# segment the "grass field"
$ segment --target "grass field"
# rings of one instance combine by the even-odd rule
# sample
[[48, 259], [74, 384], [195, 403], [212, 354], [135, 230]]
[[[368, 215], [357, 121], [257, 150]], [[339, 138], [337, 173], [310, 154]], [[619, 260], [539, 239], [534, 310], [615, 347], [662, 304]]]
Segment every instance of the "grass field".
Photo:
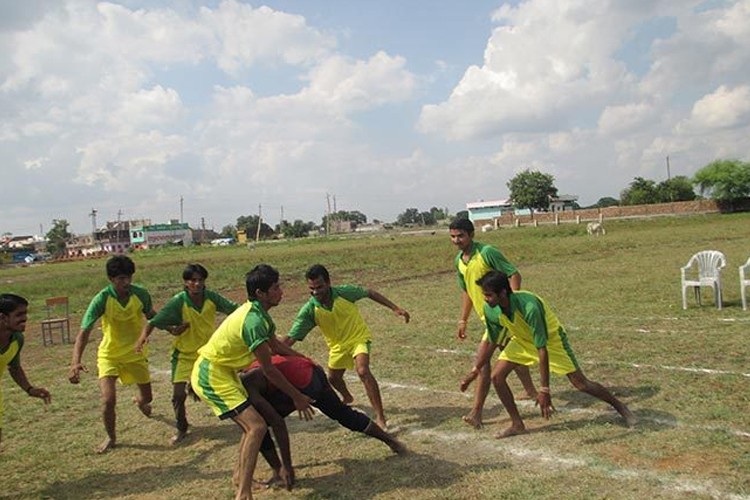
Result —
[[[521, 269], [525, 287], [547, 299], [565, 325], [585, 374], [611, 388], [636, 414], [640, 424], [628, 430], [610, 407], [574, 390], [563, 377], [552, 377], [552, 397], [558, 413], [546, 422], [530, 402], [518, 403], [530, 433], [501, 441], [492, 437], [508, 420], [494, 392], [489, 395], [483, 430], [473, 431], [459, 420], [470, 405], [470, 396], [458, 392], [459, 379], [469, 370], [482, 327], [471, 317], [469, 339], [462, 343], [454, 338], [460, 295], [451, 263], [455, 253], [446, 233], [269, 243], [249, 248], [195, 248], [135, 253], [136, 281], [149, 287], [158, 306], [180, 288], [181, 269], [186, 262], [199, 261], [210, 270], [209, 286], [237, 299], [244, 299], [242, 277], [253, 265], [265, 261], [281, 269], [285, 295], [283, 303], [271, 311], [282, 334], [307, 295], [302, 273], [312, 262], [328, 265], [335, 283], [354, 282], [377, 289], [411, 312], [413, 321], [407, 325], [374, 302], [359, 303], [374, 336], [372, 368], [380, 383], [387, 415], [412, 453], [405, 457], [393, 457], [385, 446], [342, 429], [319, 415], [311, 424], [288, 418], [298, 482], [294, 492], [276, 490], [260, 493], [262, 498], [640, 498], [750, 498], [750, 311], [741, 310], [737, 269], [750, 255], [750, 214], [608, 222], [606, 237], [587, 237], [584, 225], [509, 229], [478, 235], [478, 239], [498, 246]], [[39, 325], [44, 297], [70, 294], [76, 325], [93, 295], [106, 284], [104, 260], [0, 269], [0, 289], [29, 296], [33, 307], [22, 360], [32, 383], [49, 388], [54, 402], [46, 409], [4, 377], [5, 421], [1, 459], [4, 471], [2, 498], [232, 498], [231, 474], [240, 432], [231, 423], [219, 423], [202, 403], [188, 403], [191, 435], [182, 446], [172, 447], [171, 389], [168, 378], [168, 335], [154, 332], [150, 355], [154, 386], [154, 417], [146, 420], [130, 402], [134, 388], [119, 387], [117, 450], [99, 457], [92, 451], [103, 438], [95, 373], [88, 373], [78, 387], [66, 382], [72, 346], [42, 347]], [[723, 274], [724, 310], [717, 311], [707, 289], [703, 307], [681, 308], [679, 269], [694, 252], [705, 249], [723, 250], [730, 262]], [[296, 347], [323, 362], [326, 352], [319, 333]], [[361, 409], [370, 410], [359, 380], [347, 379]], [[98, 331], [86, 350], [83, 362], [94, 370]], [[256, 474], [264, 477], [269, 470], [261, 463]]]

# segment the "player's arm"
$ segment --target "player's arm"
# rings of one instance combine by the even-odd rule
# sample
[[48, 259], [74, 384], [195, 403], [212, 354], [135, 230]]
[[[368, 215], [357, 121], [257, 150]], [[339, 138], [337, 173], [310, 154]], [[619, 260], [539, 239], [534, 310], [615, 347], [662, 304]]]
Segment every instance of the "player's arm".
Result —
[[289, 331], [282, 341], [286, 346], [291, 346], [298, 341], [302, 341], [312, 329], [316, 327], [315, 318], [315, 306], [309, 301], [300, 308]]
[[461, 340], [466, 339], [466, 334], [467, 324], [470, 313], [473, 306], [471, 299], [466, 291], [467, 290], [462, 290], [460, 317], [457, 323], [457, 338]]
[[8, 370], [12, 378], [20, 388], [26, 392], [29, 396], [42, 399], [46, 404], [50, 403], [51, 399], [50, 393], [45, 388], [32, 386], [27, 377], [20, 363], [20, 358], [17, 363], [8, 365]]
[[523, 311], [524, 319], [531, 329], [533, 336], [533, 340], [538, 352], [539, 360], [540, 380], [541, 386], [538, 391], [536, 402], [539, 406], [543, 417], [548, 419], [555, 410], [552, 403], [549, 380], [549, 354], [547, 349], [548, 333], [544, 312], [544, 306], [539, 300], [535, 300], [526, 304]]
[[460, 389], [463, 393], [480, 373], [482, 367], [488, 363], [493, 353], [498, 346], [487, 338], [483, 338], [479, 345], [474, 365], [471, 370], [464, 378], [460, 385]]
[[[279, 340], [274, 334], [268, 339], [268, 344], [273, 354], [284, 356], [288, 356], [307, 357], [290, 347], [293, 343], [292, 344], [288, 344], [284, 341]], [[289, 339], [288, 336], [285, 340]]]
[[408, 323], [410, 319], [409, 313], [405, 310], [401, 308], [391, 301], [386, 297], [375, 290], [371, 289], [367, 289], [367, 294], [368, 298], [390, 309], [397, 315], [403, 317], [406, 323]]
[[88, 372], [88, 370], [81, 362], [84, 350], [89, 340], [89, 338], [93, 325], [90, 327], [81, 329], [77, 335], [75, 340], [69, 376], [69, 381], [74, 384], [80, 383], [80, 371]]
[[254, 353], [266, 378], [277, 388], [286, 394], [293, 400], [295, 408], [299, 413], [301, 418], [308, 420], [312, 419], [314, 411], [310, 405], [313, 401], [312, 399], [302, 393], [290, 383], [278, 369], [273, 365], [271, 360], [272, 352], [269, 342], [264, 342], [255, 348]]

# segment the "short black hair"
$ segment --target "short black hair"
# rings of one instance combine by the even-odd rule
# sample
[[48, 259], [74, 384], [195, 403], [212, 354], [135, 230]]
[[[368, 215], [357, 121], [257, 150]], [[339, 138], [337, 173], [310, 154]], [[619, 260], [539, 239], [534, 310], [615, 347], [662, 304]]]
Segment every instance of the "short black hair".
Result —
[[474, 234], [475, 228], [471, 220], [464, 218], [458, 218], [460, 219], [455, 219], [451, 222], [449, 226], [449, 230], [462, 230], [470, 234]]
[[132, 276], [136, 270], [135, 263], [129, 257], [122, 255], [116, 255], [109, 259], [106, 264], [106, 270], [108, 278], [114, 278], [118, 276]]
[[278, 271], [269, 265], [265, 264], [259, 264], [249, 271], [246, 275], [246, 286], [247, 294], [249, 299], [256, 299], [256, 291], [259, 290], [267, 293], [271, 286], [279, 281], [279, 275]]
[[182, 280], [188, 280], [192, 278], [195, 273], [202, 277], [204, 280], [208, 278], [208, 272], [205, 267], [200, 264], [194, 263], [187, 265], [183, 271], [182, 276]]
[[495, 293], [500, 294], [504, 289], [508, 295], [512, 294], [512, 289], [509, 282], [508, 276], [504, 272], [492, 270], [488, 272], [478, 280], [475, 282], [483, 289], [487, 289]]
[[324, 282], [330, 283], [330, 276], [328, 271], [323, 265], [319, 264], [315, 264], [308, 269], [305, 275], [307, 280], [314, 280], [318, 278], [323, 278]]
[[9, 293], [0, 294], [0, 314], [8, 315], [17, 309], [22, 306], [28, 306], [28, 300], [21, 296]]

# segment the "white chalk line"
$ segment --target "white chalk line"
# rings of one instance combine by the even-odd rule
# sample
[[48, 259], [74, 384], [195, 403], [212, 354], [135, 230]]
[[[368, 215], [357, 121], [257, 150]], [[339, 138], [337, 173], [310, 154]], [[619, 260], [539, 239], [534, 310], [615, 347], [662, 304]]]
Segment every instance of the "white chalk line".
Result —
[[[657, 369], [669, 371], [681, 371], [693, 373], [712, 375], [719, 375], [740, 376], [750, 378], [750, 373], [727, 370], [697, 367], [686, 367], [667, 365], [655, 365], [636, 363], [627, 363], [610, 361], [600, 362], [587, 360], [582, 363], [587, 365], [596, 366], [611, 365], [638, 368]], [[433, 351], [439, 354], [447, 354], [473, 357], [475, 352], [466, 350], [438, 348]], [[402, 346], [400, 347], [418, 350], [424, 349], [416, 346]]]
[[[639, 420], [673, 428], [683, 428], [703, 432], [707, 431], [725, 433], [735, 436], [745, 438], [750, 438], [750, 431], [739, 430], [724, 426], [714, 426], [687, 424], [674, 420], [644, 416], [637, 416]], [[379, 381], [379, 387], [397, 390], [408, 390], [412, 391], [456, 396], [465, 399], [473, 398], [473, 395], [468, 393], [462, 393], [458, 390], [454, 391], [435, 389], [429, 387], [388, 381]], [[599, 410], [579, 408], [558, 408], [556, 412], [561, 413], [594, 415], [615, 414], [614, 410]], [[519, 400], [515, 403], [521, 407], [525, 407], [531, 409], [535, 407], [535, 402], [530, 400]], [[354, 376], [350, 378], [354, 382]]]
[[750, 496], [734, 494], [729, 494], [718, 489], [709, 478], [703, 482], [699, 482], [688, 480], [683, 477], [675, 478], [656, 473], [651, 470], [626, 468], [598, 465], [591, 459], [582, 458], [578, 456], [564, 455], [557, 451], [551, 453], [546, 449], [532, 448], [528, 445], [520, 446], [511, 439], [498, 440], [478, 438], [476, 433], [454, 432], [448, 433], [439, 431], [417, 428], [410, 431], [414, 435], [427, 437], [450, 443], [464, 443], [471, 442], [474, 450], [480, 448], [497, 456], [509, 456], [520, 461], [526, 466], [530, 463], [549, 463], [553, 465], [570, 469], [579, 468], [588, 468], [604, 475], [618, 479], [637, 480], [641, 481], [645, 479], [655, 482], [664, 487], [681, 492], [708, 495], [714, 498], [730, 498], [736, 500], [748, 500]]

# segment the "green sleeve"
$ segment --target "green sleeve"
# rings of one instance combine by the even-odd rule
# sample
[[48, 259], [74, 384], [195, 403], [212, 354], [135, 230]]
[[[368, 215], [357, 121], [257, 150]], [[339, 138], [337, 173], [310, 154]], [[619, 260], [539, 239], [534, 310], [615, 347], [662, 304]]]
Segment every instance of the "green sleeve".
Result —
[[492, 269], [504, 272], [508, 277], [518, 272], [517, 268], [507, 260], [503, 254], [496, 248], [486, 244], [480, 251], [482, 257], [485, 261]]
[[455, 258], [454, 261], [454, 266], [456, 270], [457, 274], [458, 283], [460, 287], [463, 291], [467, 290], [465, 279], [462, 273], [460, 272], [459, 267], [459, 260], [461, 257], [461, 252], [459, 252]]
[[13, 337], [11, 337], [11, 342], [14, 336], [18, 344], [19, 348], [16, 354], [13, 358], [8, 365], [15, 367], [20, 367], [21, 361], [20, 354], [24, 344], [25, 340], [24, 335], [20, 332], [13, 332]]
[[184, 303], [184, 292], [180, 292], [171, 298], [159, 311], [154, 317], [149, 320], [149, 324], [157, 328], [164, 329], [170, 326], [176, 326], [183, 323], [182, 310]]
[[368, 290], [359, 286], [353, 285], [343, 285], [334, 287], [338, 295], [350, 302], [355, 302], [364, 298], [368, 298]]
[[206, 290], [206, 297], [213, 302], [216, 306], [216, 310], [226, 315], [230, 314], [240, 306], [236, 303], [228, 299], [216, 292], [210, 290]]
[[300, 309], [288, 334], [289, 337], [297, 341], [302, 341], [311, 330], [316, 326], [315, 319], [315, 306], [311, 299]]
[[501, 337], [500, 334], [504, 329], [501, 325], [499, 320], [502, 313], [499, 306], [492, 307], [485, 303], [484, 306], [484, 315], [487, 332], [489, 339], [496, 345]]
[[108, 295], [106, 289], [98, 293], [91, 301], [83, 317], [81, 325], [81, 330], [90, 330], [99, 318], [104, 314]]
[[243, 325], [242, 336], [244, 343], [253, 351], [260, 345], [269, 340], [270, 336], [274, 334], [275, 327], [272, 323], [271, 326], [262, 316], [251, 312], [245, 316]]
[[133, 292], [139, 299], [143, 305], [143, 314], [148, 317], [156, 312], [154, 311], [151, 297], [148, 291], [144, 288], [140, 286], [132, 286], [131, 288]]
[[548, 339], [548, 334], [543, 304], [534, 296], [532, 299], [523, 304], [523, 315], [524, 319], [531, 329], [534, 337], [534, 343], [537, 348], [546, 347]]

